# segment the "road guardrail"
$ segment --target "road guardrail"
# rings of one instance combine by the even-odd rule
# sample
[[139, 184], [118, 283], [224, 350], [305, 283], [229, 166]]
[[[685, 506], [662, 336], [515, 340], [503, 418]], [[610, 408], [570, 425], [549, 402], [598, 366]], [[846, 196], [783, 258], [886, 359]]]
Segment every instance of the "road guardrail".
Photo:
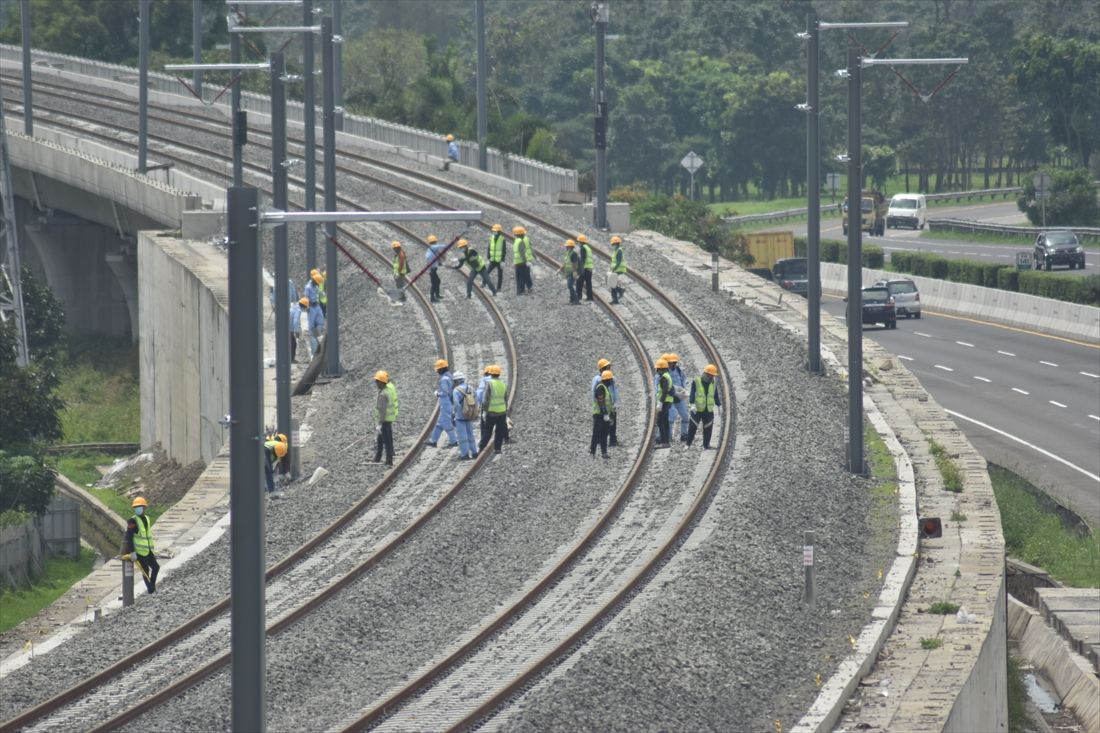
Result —
[[1041, 228], [993, 224], [961, 219], [929, 219], [927, 223], [930, 230], [961, 232], [986, 233], [1004, 236], [1035, 237], [1042, 231], [1073, 231], [1080, 240], [1087, 242], [1100, 242], [1100, 227], [1049, 227]]

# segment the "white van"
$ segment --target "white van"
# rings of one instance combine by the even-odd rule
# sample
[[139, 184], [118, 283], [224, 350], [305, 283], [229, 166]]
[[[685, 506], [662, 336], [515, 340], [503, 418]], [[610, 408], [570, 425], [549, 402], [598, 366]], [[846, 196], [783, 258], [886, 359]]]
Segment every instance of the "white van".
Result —
[[927, 219], [927, 201], [925, 195], [917, 193], [900, 193], [893, 196], [889, 204], [886, 220], [886, 228], [897, 228], [903, 226], [924, 230]]

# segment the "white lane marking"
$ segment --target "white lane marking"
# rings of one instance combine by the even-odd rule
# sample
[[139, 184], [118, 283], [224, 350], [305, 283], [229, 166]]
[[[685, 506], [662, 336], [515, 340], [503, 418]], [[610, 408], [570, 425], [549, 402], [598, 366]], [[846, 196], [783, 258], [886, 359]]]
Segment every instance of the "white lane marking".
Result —
[[1041, 360], [1039, 363], [1045, 365], [1053, 367], [1058, 367], [1059, 365], [1055, 363], [1050, 362]]
[[1014, 387], [1013, 386], [1012, 390], [1021, 394], [1026, 395], [1031, 394], [1027, 391]]
[[933, 337], [929, 334], [923, 332], [915, 331], [913, 333], [918, 336], [929, 338]]
[[1030, 448], [1079, 472], [1095, 481], [1100, 482], [1100, 476], [1090, 472], [1050, 452], [1020, 438], [982, 422], [949, 409], [945, 408], [945, 412], [950, 415], [964, 420], [991, 431], [1025, 446]]
[[913, 357], [902, 355], [899, 354], [898, 357], [899, 359], [907, 361], [914, 361]]
[[967, 347], [973, 348], [974, 344], [968, 342], [960, 341], [957, 340], [955, 343], [962, 346]]
[[991, 383], [992, 380], [989, 379], [981, 376], [974, 376], [973, 378], [977, 380], [982, 381], [986, 383]]
[[1095, 420], [1100, 421], [1100, 416], [1097, 415], [1089, 414], [1088, 417]]
[[1066, 408], [1066, 405], [1062, 403], [1053, 400], [1049, 400], [1049, 403], [1058, 407], [1062, 408]]
[[1079, 374], [1090, 377], [1100, 379], [1100, 375], [1099, 375], [1092, 373], [1081, 371]]
[[954, 372], [954, 369], [949, 367], [937, 364], [933, 366], [935, 368], [950, 372]]
[[1017, 355], [1015, 353], [999, 350], [998, 349], [997, 353], [1002, 355], [1014, 357]]

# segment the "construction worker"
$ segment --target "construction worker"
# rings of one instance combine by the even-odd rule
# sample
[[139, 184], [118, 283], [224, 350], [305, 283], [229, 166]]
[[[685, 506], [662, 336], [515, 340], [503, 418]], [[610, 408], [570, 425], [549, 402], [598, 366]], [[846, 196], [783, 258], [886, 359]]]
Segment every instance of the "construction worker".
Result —
[[594, 265], [594, 258], [592, 249], [586, 236], [582, 233], [576, 237], [576, 241], [580, 245], [581, 275], [578, 291], [578, 297], [583, 286], [586, 294], [586, 300], [590, 302], [593, 300], [592, 291], [592, 273]]
[[[303, 297], [297, 301], [291, 304], [289, 315], [290, 359], [293, 364], [296, 360], [296, 356], [298, 343], [302, 336], [302, 326], [301, 321], [304, 316], [308, 318], [309, 306], [308, 298]], [[312, 357], [312, 353], [306, 341], [307, 345], [304, 350]]]
[[672, 379], [669, 373], [669, 364], [665, 358], [658, 358], [654, 365], [657, 372], [657, 402], [659, 409], [657, 424], [659, 435], [657, 449], [670, 448], [669, 437], [670, 428], [669, 421], [669, 414], [670, 408], [674, 401], [675, 397]]
[[494, 442], [494, 454], [502, 454], [502, 446], [508, 437], [507, 410], [507, 385], [501, 378], [502, 371], [500, 365], [491, 365], [486, 368], [490, 378], [483, 395], [482, 402], [486, 415], [485, 422], [486, 426], [479, 443], [479, 451], [484, 450], [492, 435]]
[[[613, 380], [610, 385], [611, 397], [611, 418], [608, 428], [608, 445], [614, 447], [618, 445], [617, 438], [617, 412], [618, 396], [616, 383]], [[611, 361], [605, 358], [600, 358], [597, 363], [597, 372], [592, 381], [592, 395], [595, 399], [596, 386], [602, 381], [602, 375], [604, 371], [611, 369]]]
[[472, 297], [474, 278], [480, 275], [483, 286], [488, 288], [495, 297], [497, 291], [488, 277], [485, 263], [475, 249], [469, 247], [467, 240], [461, 238], [457, 244], [461, 258], [454, 269], [459, 269], [465, 264], [469, 265], [470, 271], [467, 277], [467, 299]]
[[531, 292], [533, 283], [531, 279], [530, 270], [531, 259], [533, 255], [529, 239], [523, 226], [515, 226], [512, 231], [514, 236], [513, 243], [513, 260], [515, 272], [517, 295], [522, 295]]
[[316, 269], [311, 272], [311, 279], [304, 289], [304, 293], [309, 302], [308, 322], [311, 350], [311, 354], [315, 354], [319, 347], [319, 340], [323, 334], [325, 326], [325, 313], [320, 304], [320, 298], [323, 293], [322, 287], [324, 280], [320, 272]]
[[429, 267], [430, 284], [430, 302], [439, 302], [443, 299], [440, 292], [441, 280], [437, 271], [441, 263], [446, 250], [446, 246], [438, 242], [438, 238], [434, 235], [429, 235], [426, 240], [428, 247], [425, 257]]
[[602, 458], [608, 458], [608, 439], [614, 406], [611, 388], [614, 378], [613, 374], [608, 368], [599, 375], [600, 381], [596, 383], [593, 393], [592, 413], [593, 419], [592, 435], [590, 445], [590, 454], [595, 457], [596, 447], [600, 446]]
[[310, 278], [317, 288], [317, 302], [320, 306], [323, 315], [327, 316], [327, 295], [325, 286], [326, 274], [315, 267], [310, 273]]
[[[668, 353], [665, 357], [669, 367], [668, 372], [672, 380], [675, 398], [671, 409], [676, 411], [680, 421], [680, 442], [687, 443], [688, 426], [690, 421], [687, 397], [688, 397], [688, 382], [680, 365], [678, 355], [674, 353]], [[674, 420], [670, 412], [669, 423], [669, 431], [671, 436]]]
[[398, 416], [398, 393], [387, 372], [382, 369], [375, 373], [374, 378], [378, 391], [378, 395], [373, 413], [374, 421], [376, 425], [376, 450], [373, 462], [377, 463], [381, 461], [384, 449], [386, 455], [385, 466], [392, 466], [394, 453], [393, 432], [393, 426]]
[[[466, 408], [469, 399], [473, 399], [476, 407], [476, 398], [472, 386], [466, 383], [464, 372], [456, 371], [453, 375], [452, 408], [455, 418], [455, 425], [459, 443], [459, 460], [466, 460], [476, 459], [478, 454], [477, 443], [474, 438], [473, 422], [477, 417], [472, 417]], [[476, 410], [480, 415], [480, 407]]]
[[459, 442], [454, 423], [455, 415], [453, 409], [453, 381], [447, 359], [440, 358], [435, 361], [435, 369], [439, 377], [438, 387], [436, 391], [439, 407], [439, 413], [438, 418], [427, 445], [437, 448], [438, 440], [445, 432], [449, 440], [448, 448], [457, 447]]
[[154, 541], [151, 529], [152, 521], [145, 513], [148, 508], [148, 502], [143, 496], [136, 496], [131, 503], [134, 514], [128, 520], [124, 543], [124, 552], [121, 559], [137, 561], [142, 567], [144, 581], [149, 595], [156, 591], [156, 582], [159, 572], [159, 564], [155, 555]]
[[400, 242], [396, 240], [391, 242], [391, 249], [393, 250], [392, 271], [396, 289], [402, 290], [407, 285], [407, 276], [409, 272], [407, 257]]
[[569, 305], [580, 304], [580, 300], [577, 285], [580, 268], [580, 259], [576, 249], [576, 245], [575, 241], [571, 239], [567, 239], [564, 244], [565, 249], [564, 262], [557, 272], [565, 271], [569, 296]]
[[[292, 278], [288, 278], [288, 303], [294, 304], [299, 299], [298, 290]], [[276, 305], [276, 297], [274, 285], [269, 290], [269, 298], [273, 314], [274, 314]]]
[[269, 494], [275, 491], [274, 475], [276, 471], [276, 467], [289, 450], [285, 435], [279, 434], [272, 434], [265, 437], [263, 445], [265, 458], [264, 463], [266, 490]]
[[446, 136], [447, 144], [447, 157], [449, 162], [458, 162], [460, 158], [459, 152], [459, 148], [452, 133]]
[[486, 434], [486, 413], [487, 403], [484, 398], [484, 396], [489, 388], [488, 385], [492, 378], [490, 372], [492, 365], [488, 365], [485, 369], [476, 389], [475, 396], [481, 410], [479, 420], [479, 445]]
[[717, 365], [709, 364], [704, 367], [702, 375], [693, 380], [688, 402], [691, 404], [690, 423], [685, 443], [685, 448], [690, 447], [692, 443], [698, 427], [702, 425], [702, 441], [704, 450], [709, 450], [715, 412], [715, 407], [721, 407], [721, 400], [716, 379], [718, 375]]
[[612, 297], [611, 304], [619, 304], [620, 298], [624, 293], [625, 276], [627, 271], [625, 260], [625, 254], [622, 248], [622, 239], [618, 236], [612, 236], [610, 240], [612, 250], [609, 280], [610, 293]]
[[498, 223], [492, 226], [492, 233], [490, 239], [488, 254], [488, 266], [487, 275], [490, 277], [495, 269], [497, 277], [496, 282], [496, 288], [499, 292], [502, 287], [503, 271], [502, 264], [504, 256], [506, 239], [503, 234], [501, 225]]

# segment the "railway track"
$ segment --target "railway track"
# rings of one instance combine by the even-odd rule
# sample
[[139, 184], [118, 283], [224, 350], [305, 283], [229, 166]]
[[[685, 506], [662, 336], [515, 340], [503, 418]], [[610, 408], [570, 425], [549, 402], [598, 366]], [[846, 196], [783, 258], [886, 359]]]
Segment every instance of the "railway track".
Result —
[[[412, 680], [331, 725], [333, 729], [356, 730], [380, 724], [384, 728], [402, 729], [412, 719], [433, 729], [461, 728], [476, 723], [561, 657], [564, 652], [599, 624], [649, 575], [690, 527], [717, 480], [732, 442], [733, 384], [716, 348], [686, 313], [647, 280], [634, 276], [643, 290], [618, 312], [598, 299], [629, 340], [645, 384], [652, 384], [648, 354], [668, 350], [669, 339], [641, 338], [631, 324], [674, 323], [685, 329], [675, 348], [691, 355], [691, 362], [703, 360], [719, 364], [726, 398], [718, 450], [694, 469], [700, 482], [691, 481], [687, 491], [668, 491], [672, 476], [681, 475], [684, 462], [671, 450], [657, 461], [645, 447], [651, 443], [655, 424], [651, 406], [647, 412], [645, 435], [628, 477], [568, 551], [547, 564], [549, 569], [508, 602], [503, 610], [415, 673]], [[379, 167], [487, 204], [498, 211], [518, 216], [542, 233], [567, 238], [571, 233], [494, 197], [391, 164], [341, 152], [341, 157], [364, 166]], [[111, 730], [205, 678], [228, 660], [223, 656], [96, 729]], [[311, 611], [302, 603], [281, 615], [268, 631], [275, 635]], [[374, 560], [329, 586], [325, 599], [372, 567]], [[453, 208], [421, 192], [405, 190], [403, 194], [442, 208]], [[538, 256], [552, 268], [558, 262], [541, 251]], [[365, 175], [344, 164], [340, 171], [346, 175]], [[463, 706], [443, 705], [457, 698], [469, 699]], [[394, 188], [394, 183], [373, 177], [376, 183]], [[224, 164], [207, 172], [223, 176]], [[593, 565], [604, 569], [599, 573], [590, 572]], [[165, 141], [177, 149], [179, 141]], [[195, 165], [193, 161], [180, 160], [180, 164]], [[422, 516], [425, 523], [435, 511]], [[606, 252], [594, 248], [606, 260]], [[318, 542], [306, 551], [318, 550]]]

